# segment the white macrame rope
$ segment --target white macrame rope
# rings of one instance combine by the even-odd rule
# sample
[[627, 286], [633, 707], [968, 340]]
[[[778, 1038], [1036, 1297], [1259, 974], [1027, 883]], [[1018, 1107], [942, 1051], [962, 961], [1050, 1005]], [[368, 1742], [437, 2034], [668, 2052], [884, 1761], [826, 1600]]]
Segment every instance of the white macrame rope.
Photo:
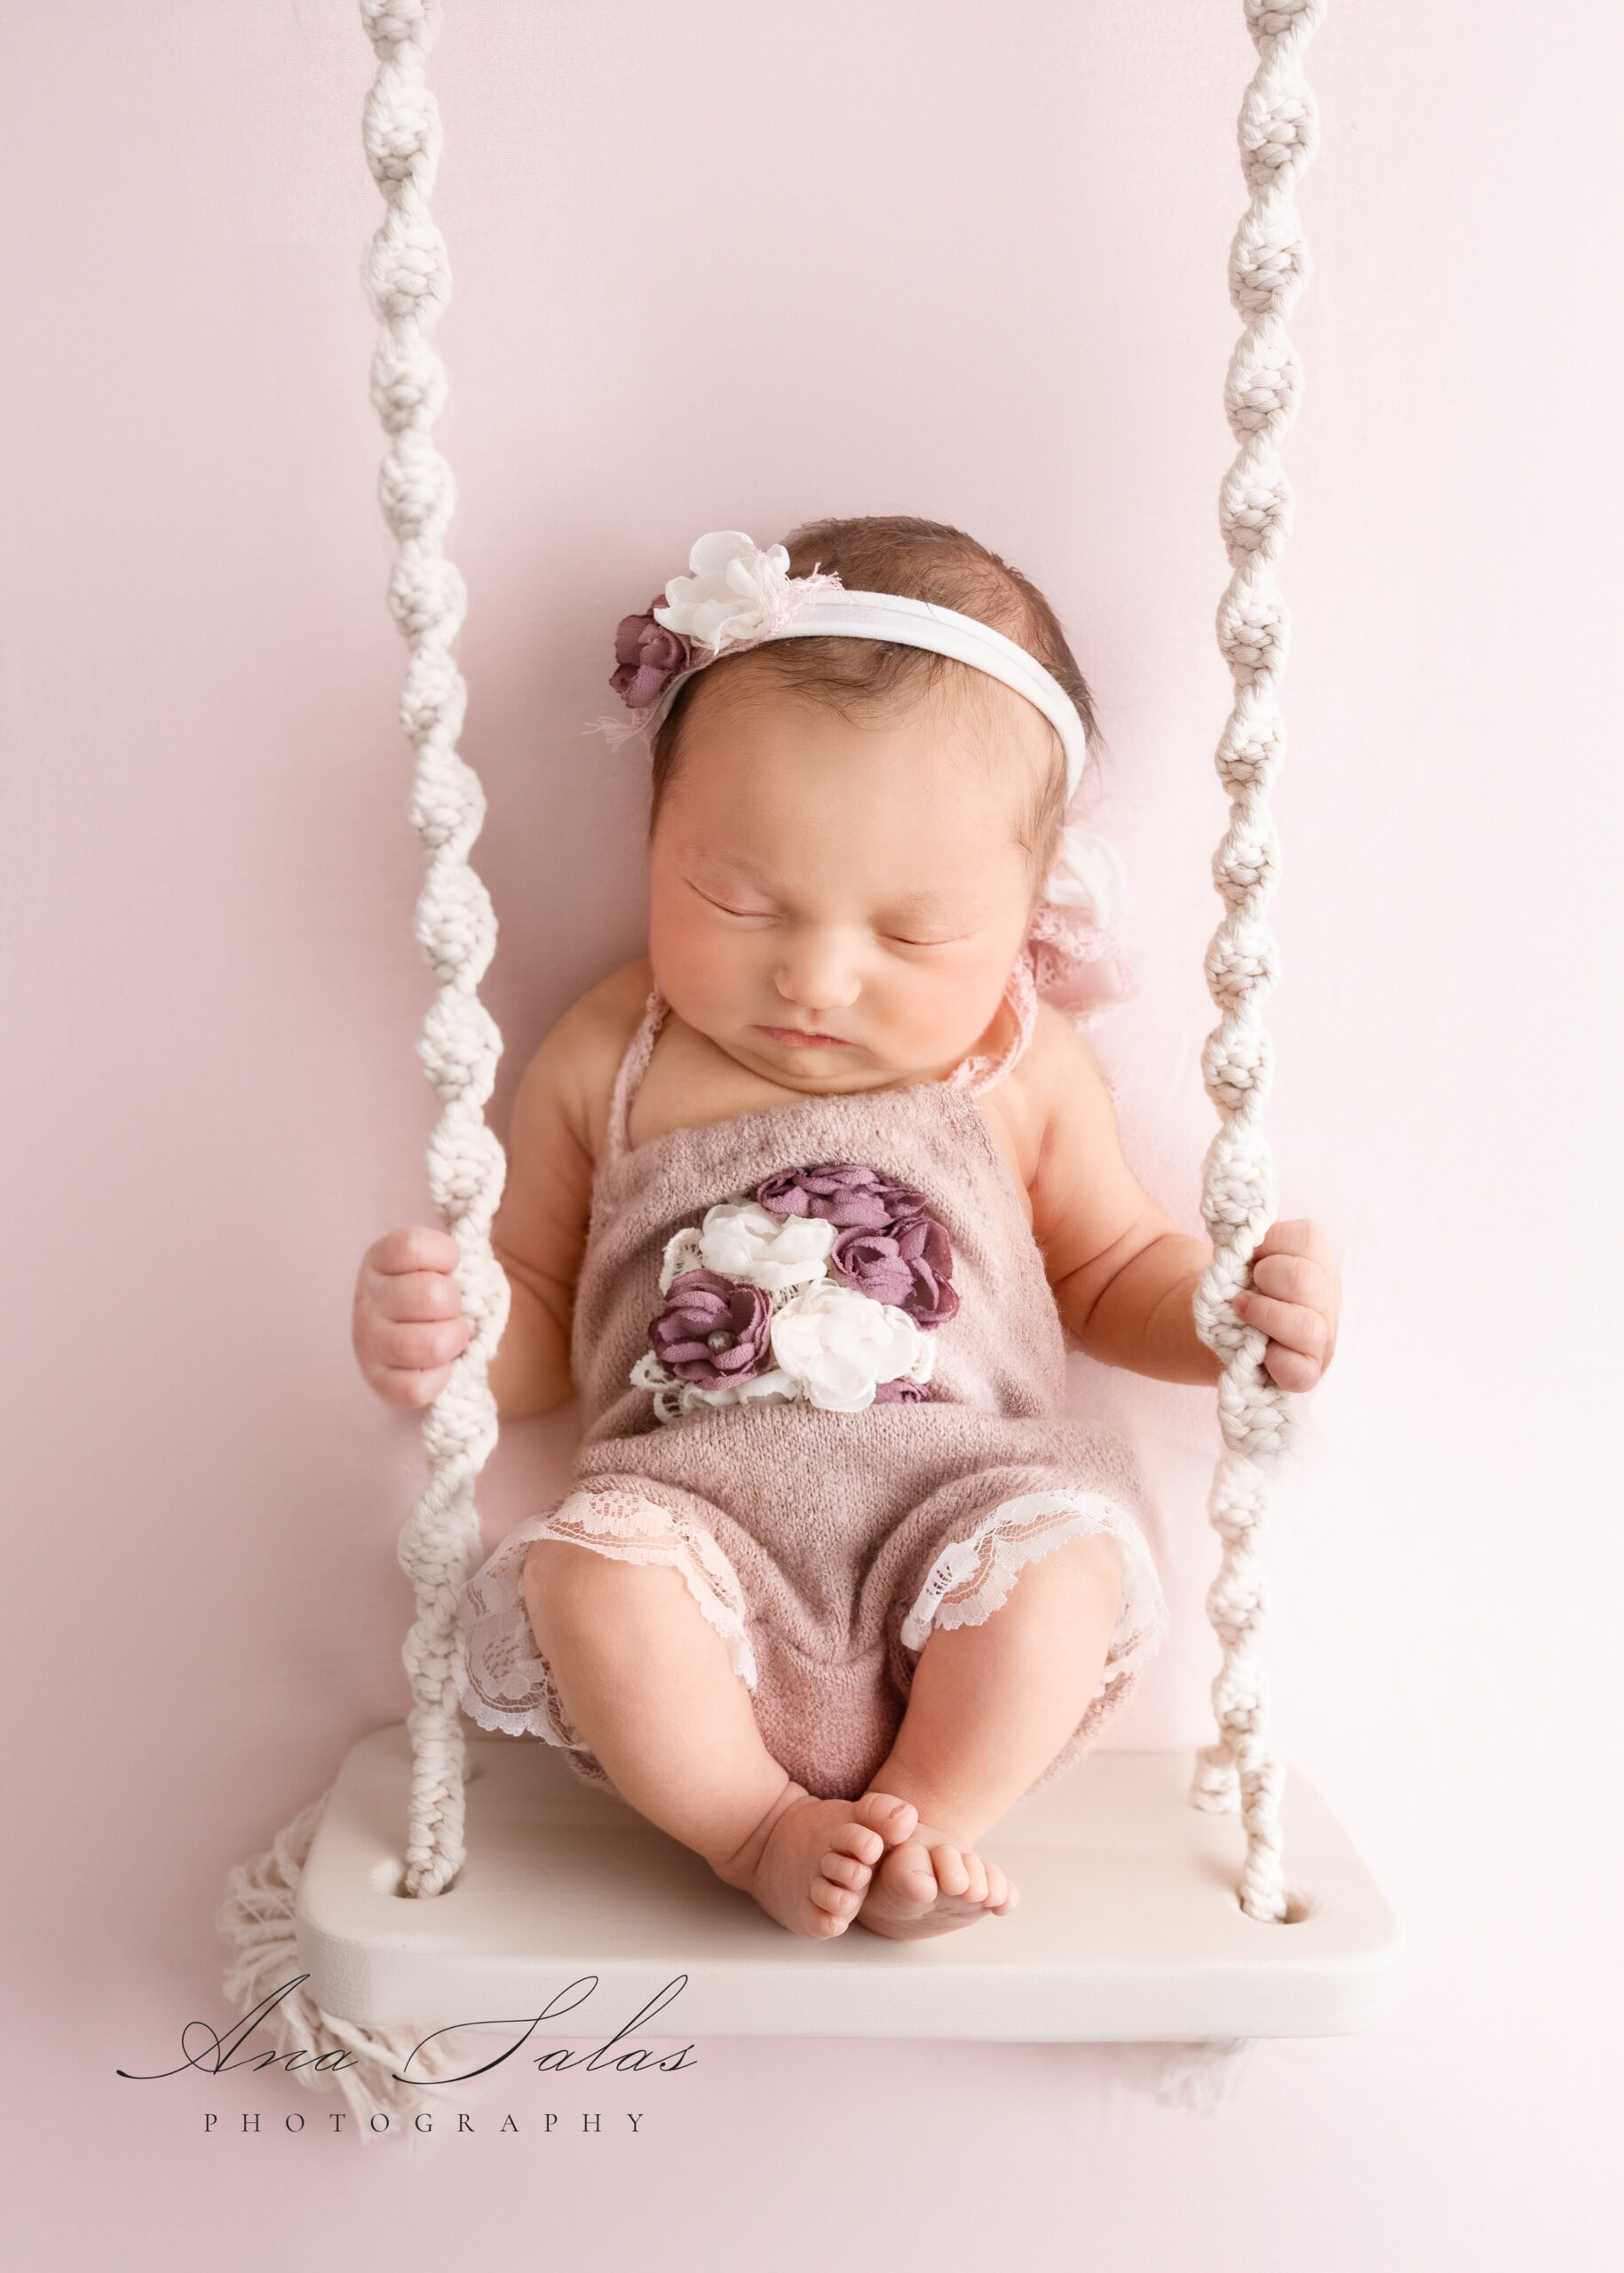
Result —
[[505, 1179], [503, 1148], [483, 1118], [502, 1045], [500, 1033], [476, 991], [493, 955], [497, 931], [489, 896], [467, 859], [486, 813], [481, 783], [456, 750], [467, 691], [450, 649], [466, 612], [463, 580], [442, 549], [456, 495], [450, 467], [430, 437], [446, 392], [444, 366], [429, 337], [451, 294], [446, 244], [427, 208], [441, 145], [438, 107], [425, 80], [425, 54], [439, 28], [425, 0], [360, 0], [360, 17], [379, 63], [362, 122], [367, 161], [388, 208], [369, 249], [366, 281], [382, 329], [371, 367], [371, 398], [388, 439], [378, 485], [379, 505], [399, 547], [387, 598], [409, 650], [400, 713], [417, 760], [409, 812], [429, 863], [415, 934], [440, 985], [424, 1022], [417, 1049], [444, 1110], [428, 1144], [428, 1181], [442, 1221], [462, 1251], [456, 1277], [471, 1336], [422, 1423], [429, 1482], [400, 1537], [399, 1557], [416, 1592], [416, 1616], [402, 1651], [415, 1699], [408, 1718], [414, 1760], [404, 1892], [421, 1897], [442, 1892], [464, 1858], [464, 1740], [457, 1713], [452, 1643], [457, 1595], [482, 1556], [473, 1485], [498, 1437], [487, 1369], [506, 1321], [511, 1290], [491, 1252], [490, 1230]]
[[[424, 80], [424, 57], [438, 28], [429, 0], [360, 0], [360, 18], [379, 64], [362, 115], [365, 154], [388, 209], [367, 257], [367, 285], [382, 327], [371, 368], [371, 394], [388, 440], [379, 479], [380, 505], [399, 548], [388, 590], [390, 608], [410, 647], [400, 714], [417, 758], [409, 812], [429, 862], [415, 933], [440, 985], [417, 1046], [443, 1110], [428, 1147], [429, 1184], [443, 1223], [459, 1243], [458, 1286], [473, 1332], [423, 1424], [429, 1481], [400, 1539], [399, 1557], [416, 1590], [416, 1617], [402, 1651], [414, 1697], [408, 1722], [414, 1754], [401, 1893], [422, 1897], [443, 1892], [464, 1859], [464, 1747], [454, 1679], [452, 1636], [459, 1592], [482, 1558], [473, 1488], [498, 1434], [487, 1367], [506, 1321], [510, 1288], [492, 1254], [489, 1232], [504, 1181], [504, 1152], [483, 1121], [502, 1041], [476, 990], [495, 951], [495, 912], [467, 858], [485, 816], [479, 780], [456, 753], [466, 691], [450, 651], [466, 607], [463, 582], [442, 547], [456, 503], [452, 472], [429, 435], [445, 396], [445, 370], [427, 336], [450, 297], [446, 248], [427, 209], [441, 139], [438, 110]], [[337, 2085], [369, 2140], [373, 2119], [468, 2104], [457, 2039], [437, 2033], [420, 2047], [416, 2028], [374, 2029], [327, 2014], [303, 1984], [296, 1923], [300, 1885], [313, 1841], [334, 1786], [329, 1785], [257, 1857], [233, 1868], [216, 1924], [231, 1948], [224, 1992], [284, 2055], [300, 2055], [291, 2071], [313, 2089]]]
[[1216, 1252], [1197, 1288], [1193, 1311], [1200, 1338], [1224, 1359], [1217, 1402], [1224, 1447], [1216, 1465], [1208, 1513], [1223, 1542], [1221, 1566], [1206, 1599], [1223, 1658], [1212, 1691], [1219, 1737], [1199, 1755], [1191, 1796], [1197, 1806], [1241, 1813], [1248, 1843], [1240, 1899], [1248, 1916], [1276, 1921], [1286, 1916], [1279, 1820], [1282, 1769], [1267, 1747], [1268, 1685], [1256, 1645], [1266, 1599], [1256, 1547], [1270, 1500], [1264, 1470], [1291, 1440], [1289, 1398], [1262, 1369], [1267, 1335], [1237, 1319], [1232, 1297], [1250, 1282], [1250, 1260], [1278, 1206], [1273, 1161], [1260, 1124], [1273, 1065], [1262, 1007], [1278, 976], [1277, 946], [1264, 913], [1278, 880], [1279, 849], [1268, 800], [1286, 750], [1278, 691], [1287, 653], [1288, 615], [1274, 575], [1294, 510], [1279, 445], [1295, 414], [1303, 375], [1285, 324], [1311, 272], [1295, 202], [1295, 184], [1316, 148], [1319, 116], [1301, 69], [1302, 52], [1324, 14], [1326, 0], [1242, 0], [1258, 59], [1237, 121], [1241, 167], [1251, 199], [1231, 245], [1229, 297], [1245, 325], [1225, 377], [1225, 411], [1240, 450], [1221, 487], [1220, 525], [1232, 574], [1217, 611], [1217, 641], [1232, 674], [1235, 701], [1215, 757], [1232, 809], [1212, 870], [1225, 911], [1204, 958], [1208, 988], [1223, 1016], [1203, 1049], [1203, 1079], [1221, 1119], [1205, 1159], [1202, 1214]]

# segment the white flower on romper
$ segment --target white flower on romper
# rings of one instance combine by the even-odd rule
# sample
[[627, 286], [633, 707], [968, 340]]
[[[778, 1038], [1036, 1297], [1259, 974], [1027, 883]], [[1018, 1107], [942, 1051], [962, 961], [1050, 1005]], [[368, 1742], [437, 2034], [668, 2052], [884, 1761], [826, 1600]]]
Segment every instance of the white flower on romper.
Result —
[[830, 1279], [811, 1287], [773, 1312], [769, 1327], [772, 1350], [780, 1366], [797, 1382], [808, 1400], [823, 1410], [858, 1411], [871, 1406], [877, 1384], [910, 1374], [921, 1360], [920, 1343], [925, 1337], [907, 1312]]
[[828, 1258], [837, 1237], [837, 1227], [827, 1219], [777, 1216], [752, 1200], [713, 1204], [707, 1211], [698, 1236], [697, 1255], [701, 1265], [720, 1274], [753, 1283], [769, 1294], [809, 1285], [827, 1277]]

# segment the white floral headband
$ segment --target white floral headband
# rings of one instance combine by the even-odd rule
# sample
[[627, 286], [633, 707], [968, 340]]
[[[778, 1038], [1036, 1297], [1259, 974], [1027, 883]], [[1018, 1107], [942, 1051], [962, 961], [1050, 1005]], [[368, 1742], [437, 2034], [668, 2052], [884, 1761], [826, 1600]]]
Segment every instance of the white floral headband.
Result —
[[[889, 640], [942, 653], [988, 673], [1032, 701], [1059, 733], [1066, 758], [1068, 801], [1083, 780], [1087, 745], [1076, 706], [1050, 672], [1019, 645], [985, 622], [950, 608], [895, 594], [848, 590], [834, 572], [790, 577], [788, 550], [779, 543], [763, 550], [741, 531], [717, 530], [701, 536], [690, 550], [690, 575], [672, 578], [643, 614], [622, 618], [615, 633], [616, 668], [609, 682], [631, 715], [599, 717], [586, 726], [614, 744], [640, 734], [652, 738], [686, 680], [720, 658], [785, 637], [843, 635]], [[1133, 905], [1121, 854], [1106, 840], [1068, 824], [1042, 896], [1048, 908], [1072, 915], [1034, 929], [1034, 958], [1044, 938], [1052, 945], [1051, 964], [1094, 963], [1115, 940], [1115, 923]], [[1076, 927], [1080, 922], [1097, 936], [1086, 940]]]

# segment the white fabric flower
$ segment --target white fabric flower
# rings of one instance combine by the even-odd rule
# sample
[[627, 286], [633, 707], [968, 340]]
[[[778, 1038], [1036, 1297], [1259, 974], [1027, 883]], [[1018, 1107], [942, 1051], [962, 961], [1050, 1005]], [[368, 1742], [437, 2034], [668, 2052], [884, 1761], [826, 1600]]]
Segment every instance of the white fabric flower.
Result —
[[1108, 841], [1074, 824], [1064, 828], [1060, 846], [1042, 897], [1052, 905], [1080, 907], [1099, 928], [1109, 929], [1136, 904], [1129, 885], [1126, 865], [1119, 850]]
[[772, 1350], [779, 1366], [799, 1383], [808, 1401], [822, 1409], [859, 1412], [872, 1404], [876, 1385], [907, 1374], [920, 1360], [919, 1343], [925, 1338], [907, 1313], [830, 1279], [811, 1287], [772, 1313], [769, 1329]]
[[697, 645], [717, 651], [727, 644], [754, 638], [770, 629], [785, 605], [789, 555], [780, 543], [763, 550], [743, 532], [719, 529], [700, 537], [690, 550], [691, 576], [669, 579], [665, 588], [667, 602], [652, 609], [655, 622]]
[[768, 1293], [810, 1285], [827, 1277], [828, 1259], [837, 1235], [837, 1227], [827, 1218], [780, 1217], [753, 1200], [716, 1203], [708, 1209], [699, 1233], [697, 1251], [700, 1263], [713, 1271], [752, 1283]]

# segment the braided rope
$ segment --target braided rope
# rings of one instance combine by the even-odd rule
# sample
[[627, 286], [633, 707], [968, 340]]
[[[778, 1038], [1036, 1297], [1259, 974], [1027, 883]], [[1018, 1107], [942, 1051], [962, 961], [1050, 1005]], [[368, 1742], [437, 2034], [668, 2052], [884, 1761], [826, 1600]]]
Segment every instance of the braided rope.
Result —
[[1213, 862], [1214, 883], [1226, 909], [1204, 958], [1209, 991], [1223, 1017], [1203, 1048], [1203, 1080], [1221, 1119], [1205, 1159], [1202, 1214], [1216, 1252], [1195, 1292], [1194, 1314], [1200, 1337], [1224, 1359], [1217, 1405], [1224, 1446], [1216, 1466], [1208, 1509], [1224, 1551], [1206, 1605], [1223, 1652], [1212, 1692], [1218, 1740], [1200, 1753], [1190, 1797], [1200, 1808], [1241, 1812], [1248, 1842], [1240, 1899], [1247, 1915], [1276, 1921], [1287, 1914], [1280, 1857], [1279, 1799], [1284, 1773], [1267, 1746], [1268, 1686], [1256, 1643], [1266, 1602], [1256, 1545], [1270, 1497], [1264, 1469], [1290, 1442], [1289, 1399], [1262, 1370], [1267, 1335], [1236, 1319], [1232, 1296], [1250, 1282], [1250, 1260], [1278, 1205], [1272, 1157], [1259, 1124], [1272, 1078], [1272, 1047], [1262, 1007], [1278, 976], [1277, 945], [1264, 914], [1278, 878], [1279, 847], [1269, 806], [1271, 785], [1285, 756], [1285, 734], [1277, 693], [1287, 649], [1288, 614], [1273, 573], [1293, 517], [1293, 495], [1280, 460], [1280, 442], [1295, 413], [1303, 374], [1285, 324], [1312, 270], [1295, 202], [1295, 184], [1318, 143], [1318, 113], [1301, 71], [1301, 53], [1322, 17], [1327, 0], [1243, 0], [1248, 31], [1260, 57], [1237, 121], [1241, 166], [1251, 199], [1230, 248], [1229, 297], [1245, 325], [1225, 377], [1225, 411], [1240, 450], [1221, 487], [1220, 525], [1232, 574], [1216, 613], [1217, 641], [1232, 674], [1235, 701], [1215, 758], [1231, 802], [1229, 822]]
[[502, 1045], [500, 1034], [476, 992], [494, 953], [496, 926], [488, 894], [467, 859], [486, 813], [481, 783], [456, 750], [467, 691], [450, 649], [465, 614], [465, 585], [442, 546], [456, 499], [450, 467], [430, 437], [446, 392], [445, 367], [428, 337], [450, 297], [446, 244], [427, 208], [442, 139], [437, 104], [425, 82], [425, 55], [439, 28], [432, 0], [360, 0], [361, 20], [379, 65], [362, 116], [366, 158], [388, 209], [369, 248], [366, 281], [382, 328], [370, 372], [370, 395], [388, 440], [377, 487], [381, 508], [399, 548], [388, 590], [389, 607], [410, 649], [400, 712], [417, 759], [409, 811], [429, 866], [416, 914], [416, 937], [440, 986], [424, 1024], [417, 1050], [444, 1110], [428, 1144], [428, 1180], [442, 1221], [462, 1250], [456, 1278], [472, 1334], [422, 1425], [429, 1482], [400, 1537], [399, 1557], [416, 1590], [416, 1615], [402, 1651], [415, 1699], [408, 1719], [414, 1759], [404, 1891], [414, 1896], [442, 1892], [464, 1857], [464, 1750], [453, 1671], [454, 1619], [460, 1588], [482, 1556], [473, 1485], [497, 1439], [497, 1415], [487, 1374], [508, 1315], [509, 1283], [492, 1255], [489, 1233], [505, 1177], [504, 1151], [483, 1118]]

